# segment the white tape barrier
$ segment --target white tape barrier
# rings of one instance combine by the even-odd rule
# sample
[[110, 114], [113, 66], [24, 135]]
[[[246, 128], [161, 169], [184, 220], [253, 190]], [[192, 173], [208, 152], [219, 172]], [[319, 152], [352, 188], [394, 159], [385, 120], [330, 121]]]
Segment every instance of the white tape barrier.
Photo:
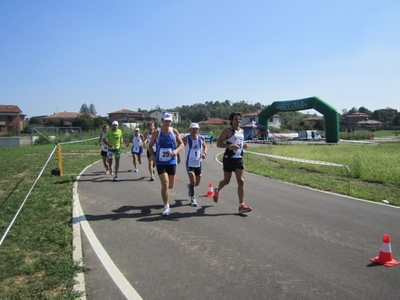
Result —
[[286, 160], [299, 162], [312, 164], [328, 166], [341, 167], [345, 167], [350, 174], [350, 168], [346, 165], [342, 164], [338, 164], [329, 162], [325, 162], [312, 160], [301, 159], [297, 158], [287, 157], [275, 155], [268, 154], [262, 153], [253, 152], [245, 150], [247, 151], [244, 152], [256, 155], [264, 156], [272, 158], [281, 159]]
[[0, 246], [1, 246], [3, 242], [9, 231], [13, 225], [16, 219], [23, 207], [33, 189], [40, 178], [43, 172], [54, 153], [57, 148], [58, 145], [66, 144], [77, 143], [85, 142], [97, 139], [99, 138], [92, 138], [90, 139], [77, 141], [71, 142], [60, 143], [55, 146], [53, 150], [50, 154], [48, 158], [37, 177], [27, 194], [24, 199], [14, 216], [7, 228], [3, 234], [0, 241]]

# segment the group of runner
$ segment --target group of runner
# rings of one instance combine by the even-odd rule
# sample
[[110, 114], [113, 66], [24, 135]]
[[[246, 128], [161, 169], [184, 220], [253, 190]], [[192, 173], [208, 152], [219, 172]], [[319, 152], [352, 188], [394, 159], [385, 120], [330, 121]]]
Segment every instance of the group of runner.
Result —
[[[153, 123], [149, 123], [146, 137], [140, 134], [140, 129], [136, 128], [127, 146], [132, 145], [132, 151], [134, 171], [138, 172], [137, 163], [142, 164], [143, 145], [148, 144], [147, 150], [148, 164], [150, 175], [150, 181], [154, 181], [154, 173], [156, 168], [161, 184], [161, 195], [164, 206], [161, 215], [166, 216], [170, 215], [169, 190], [173, 188], [175, 181], [176, 165], [180, 163], [180, 153], [185, 147], [185, 165], [189, 179], [188, 188], [188, 194], [190, 198], [190, 206], [198, 206], [194, 188], [200, 184], [202, 173], [202, 162], [207, 156], [207, 145], [203, 136], [199, 134], [200, 126], [196, 123], [191, 123], [189, 127], [189, 134], [182, 138], [177, 130], [171, 126], [172, 122], [172, 115], [167, 112], [162, 115], [161, 128], [156, 129]], [[234, 112], [229, 115], [230, 126], [222, 132], [217, 142], [217, 147], [225, 149], [223, 160], [223, 169], [224, 177], [215, 189], [213, 198], [214, 202], [218, 202], [222, 188], [229, 183], [234, 171], [238, 185], [239, 213], [249, 212], [253, 209], [244, 203], [244, 174], [243, 151], [248, 145], [244, 141], [243, 129], [240, 128], [242, 113]], [[99, 143], [102, 148], [101, 153], [106, 174], [114, 174], [113, 181], [118, 181], [119, 162], [121, 154], [121, 147], [124, 148], [122, 132], [118, 127], [118, 121], [113, 121], [110, 129], [105, 124], [99, 139]], [[115, 170], [112, 169], [112, 164], [115, 156]]]

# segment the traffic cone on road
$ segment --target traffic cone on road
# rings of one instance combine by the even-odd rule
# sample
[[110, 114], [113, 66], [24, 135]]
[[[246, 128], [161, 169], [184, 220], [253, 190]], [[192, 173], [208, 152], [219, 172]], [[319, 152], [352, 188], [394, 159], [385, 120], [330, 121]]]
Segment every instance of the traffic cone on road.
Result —
[[214, 192], [212, 182], [210, 182], [208, 188], [207, 197], [211, 198], [212, 197], [214, 196]]
[[393, 259], [392, 256], [391, 246], [390, 241], [390, 237], [388, 234], [384, 234], [383, 236], [381, 249], [378, 256], [370, 259], [371, 261], [388, 267], [400, 264], [400, 262]]

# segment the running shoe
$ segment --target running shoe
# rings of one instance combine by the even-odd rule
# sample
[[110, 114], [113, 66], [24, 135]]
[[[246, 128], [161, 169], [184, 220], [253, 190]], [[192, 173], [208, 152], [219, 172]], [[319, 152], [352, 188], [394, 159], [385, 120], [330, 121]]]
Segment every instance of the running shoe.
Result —
[[169, 216], [170, 210], [171, 209], [167, 206], [164, 206], [163, 212], [160, 214], [163, 216]]
[[150, 181], [154, 181], [155, 180], [153, 175], [152, 177], [151, 175]]
[[242, 203], [239, 207], [239, 211], [240, 215], [242, 213], [251, 212], [252, 210], [252, 208], [248, 206], [244, 203]]
[[113, 181], [118, 181], [118, 176], [116, 174], [113, 179]]
[[188, 196], [191, 197], [192, 197], [190, 190], [190, 183], [187, 184], [188, 192]]
[[137, 168], [133, 171], [136, 173], [138, 173], [138, 169]]
[[110, 168], [110, 175], [113, 175], [113, 170], [114, 169]]
[[190, 205], [193, 207], [197, 207], [198, 206], [197, 201], [195, 196], [192, 196], [191, 198]]
[[220, 191], [219, 193], [218, 188], [215, 188], [214, 190], [214, 194], [213, 198], [214, 202], [218, 202], [219, 197], [220, 195]]

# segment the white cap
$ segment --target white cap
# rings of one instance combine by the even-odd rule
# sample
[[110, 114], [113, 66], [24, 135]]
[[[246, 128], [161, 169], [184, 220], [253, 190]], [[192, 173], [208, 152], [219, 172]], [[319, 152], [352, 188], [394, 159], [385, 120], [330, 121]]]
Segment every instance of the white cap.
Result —
[[116, 120], [112, 122], [112, 125], [118, 125], [118, 120], [117, 122]]
[[135, 128], [135, 131], [141, 130], [139, 128]]
[[163, 120], [167, 121], [171, 121], [172, 123], [172, 115], [169, 113], [164, 113], [162, 117]]
[[197, 123], [191, 123], [189, 127], [190, 128], [200, 128], [199, 124]]

